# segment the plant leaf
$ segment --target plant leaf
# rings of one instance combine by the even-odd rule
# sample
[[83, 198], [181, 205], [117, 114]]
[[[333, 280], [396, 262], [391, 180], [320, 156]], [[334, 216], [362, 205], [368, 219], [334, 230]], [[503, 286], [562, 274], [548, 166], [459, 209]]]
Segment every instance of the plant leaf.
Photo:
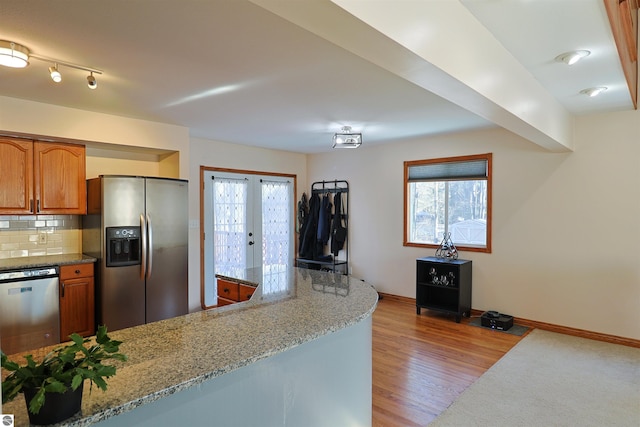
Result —
[[47, 384], [44, 388], [45, 392], [51, 393], [55, 392], [56, 393], [64, 393], [67, 389], [67, 388], [63, 383], [59, 381], [54, 380]]
[[92, 380], [101, 390], [106, 391], [107, 387], [107, 383], [105, 381], [102, 377], [97, 376], [93, 378], [92, 379]]
[[44, 388], [40, 388], [33, 398], [29, 404], [29, 411], [34, 414], [38, 414], [45, 401], [45, 390]]
[[78, 374], [73, 377], [71, 384], [72, 389], [75, 390], [83, 383], [84, 379], [82, 375]]

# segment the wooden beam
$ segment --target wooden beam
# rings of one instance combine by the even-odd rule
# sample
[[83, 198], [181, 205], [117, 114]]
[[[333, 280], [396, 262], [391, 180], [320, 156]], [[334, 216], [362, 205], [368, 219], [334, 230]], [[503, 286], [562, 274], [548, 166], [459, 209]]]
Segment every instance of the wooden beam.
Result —
[[638, 4], [637, 0], [604, 0], [605, 6], [618, 52], [621, 63], [630, 93], [634, 108], [637, 108], [638, 76], [638, 66], [637, 62], [638, 50], [637, 44], [638, 38], [638, 27], [637, 18]]

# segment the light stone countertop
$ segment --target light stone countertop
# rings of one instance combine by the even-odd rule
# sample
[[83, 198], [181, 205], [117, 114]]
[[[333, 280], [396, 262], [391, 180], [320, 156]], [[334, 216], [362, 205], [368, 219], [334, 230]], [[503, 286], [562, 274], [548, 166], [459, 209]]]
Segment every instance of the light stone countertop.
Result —
[[[130, 358], [123, 364], [118, 362], [117, 375], [108, 380], [108, 389], [105, 393], [95, 387], [91, 393], [89, 384], [85, 384], [81, 413], [60, 424], [67, 426], [86, 426], [120, 414], [277, 354], [319, 337], [354, 325], [371, 316], [377, 304], [378, 294], [372, 286], [354, 277], [293, 267], [272, 273], [259, 269], [250, 271], [251, 281], [259, 284], [250, 301], [193, 313], [175, 318], [108, 333], [111, 338], [123, 341], [120, 350]], [[20, 396], [4, 406], [2, 413], [15, 415], [15, 426], [27, 426], [28, 421], [24, 399]], [[46, 349], [32, 352], [37, 359]]]

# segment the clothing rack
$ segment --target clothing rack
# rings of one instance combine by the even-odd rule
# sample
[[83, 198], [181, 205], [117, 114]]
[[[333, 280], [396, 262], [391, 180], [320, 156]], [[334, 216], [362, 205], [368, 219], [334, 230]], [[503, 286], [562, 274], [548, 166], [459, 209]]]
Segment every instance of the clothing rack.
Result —
[[333, 193], [339, 192], [339, 191], [348, 193], [349, 189], [349, 185], [347, 181], [343, 180], [335, 180], [331, 181], [317, 181], [312, 184], [312, 193], [324, 193], [328, 192]]
[[[343, 249], [339, 252], [343, 256], [338, 259], [333, 255], [331, 261], [302, 258], [297, 258], [297, 265], [301, 267], [314, 269], [327, 270], [334, 272], [341, 272], [347, 275], [349, 274], [349, 243], [348, 239], [349, 231], [349, 183], [345, 180], [326, 180], [313, 182], [311, 188], [311, 194], [320, 196], [324, 194], [331, 193], [335, 194], [339, 193], [344, 194], [341, 199], [342, 203], [341, 212], [334, 212], [331, 216], [331, 221], [333, 222], [335, 215], [340, 215], [344, 228], [347, 229]], [[335, 201], [333, 204], [335, 210]]]

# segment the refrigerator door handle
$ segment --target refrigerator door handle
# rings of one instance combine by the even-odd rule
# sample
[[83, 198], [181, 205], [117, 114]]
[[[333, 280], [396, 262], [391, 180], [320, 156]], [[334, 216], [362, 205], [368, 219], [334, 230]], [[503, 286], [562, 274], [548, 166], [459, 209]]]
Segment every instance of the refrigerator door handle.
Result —
[[147, 242], [147, 226], [144, 215], [140, 214], [141, 243], [142, 246], [141, 253], [140, 278], [144, 280], [146, 274], [147, 258], [147, 253], [148, 249]]
[[147, 229], [148, 237], [147, 258], [148, 260], [147, 265], [146, 278], [149, 279], [152, 273], [153, 255], [153, 230], [151, 218], [147, 213], [147, 223], [148, 231]]

